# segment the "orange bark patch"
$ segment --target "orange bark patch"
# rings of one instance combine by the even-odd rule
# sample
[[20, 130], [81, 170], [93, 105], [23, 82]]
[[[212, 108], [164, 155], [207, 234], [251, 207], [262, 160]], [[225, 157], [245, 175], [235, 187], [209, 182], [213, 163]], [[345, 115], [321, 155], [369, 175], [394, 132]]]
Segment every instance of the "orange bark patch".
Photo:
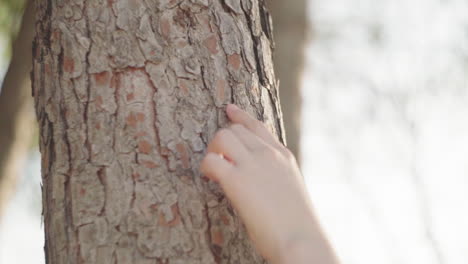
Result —
[[200, 20], [201, 20], [203, 25], [207, 27], [205, 28], [210, 28], [210, 32], [213, 32], [211, 28], [210, 19], [210, 17], [209, 16], [205, 14], [200, 14], [202, 15], [198, 16]]
[[145, 120], [145, 116], [144, 113], [138, 112], [140, 113], [136, 113], [136, 118], [138, 122], [143, 122]]
[[103, 103], [103, 101], [102, 96], [98, 96], [97, 95], [96, 100], [95, 102], [97, 107], [100, 108], [101, 108], [101, 107]]
[[169, 4], [172, 5], [176, 3], [178, 1], [176, 0], [170, 0]]
[[177, 43], [177, 47], [179, 48], [183, 48], [187, 46], [189, 44], [184, 40], [179, 41]]
[[173, 205], [172, 204], [171, 209], [172, 213], [174, 218], [171, 221], [167, 222], [163, 213], [161, 212], [160, 211], [158, 219], [159, 221], [159, 225], [169, 227], [173, 227], [177, 225], [181, 222], [178, 204], [177, 203]]
[[35, 49], [35, 54], [40, 54], [41, 45], [33, 45], [36, 46]]
[[99, 130], [101, 129], [101, 123], [100, 122], [96, 122], [95, 127], [98, 131]]
[[138, 112], [140, 113], [131, 113], [127, 116], [126, 120], [126, 124], [131, 127], [136, 128], [138, 123], [138, 122], [142, 122], [145, 120], [145, 116], [144, 113]]
[[182, 182], [183, 182], [187, 184], [191, 184], [192, 182], [192, 178], [188, 176], [181, 176], [180, 178]]
[[126, 97], [127, 101], [131, 101], [134, 100], [135, 96], [134, 97], [134, 93], [130, 93], [126, 95]]
[[150, 153], [152, 148], [151, 144], [147, 141], [145, 140], [143, 140], [138, 143], [138, 148], [139, 152], [146, 154], [149, 154]]
[[117, 83], [118, 79], [116, 79], [120, 76], [116, 75], [113, 75], [110, 81], [110, 88], [115, 88], [117, 87]]
[[138, 173], [134, 173], [133, 172], [132, 177], [134, 180], [138, 180], [140, 178], [140, 174]]
[[220, 218], [224, 225], [229, 225], [230, 223], [229, 218], [224, 214], [222, 214], [221, 213]]
[[185, 81], [181, 80], [179, 82], [179, 87], [180, 87], [182, 92], [185, 96], [189, 95], [189, 91], [187, 85], [187, 83]]
[[63, 68], [65, 72], [70, 73], [74, 72], [75, 68], [75, 63], [73, 59], [65, 56], [63, 62]]
[[145, 167], [151, 169], [157, 168], [158, 166], [155, 162], [151, 161], [142, 161], [141, 164]]
[[104, 86], [108, 84], [109, 84], [110, 79], [110, 75], [109, 72], [100, 72], [102, 73], [93, 74], [96, 85], [100, 86]]
[[232, 66], [235, 70], [239, 70], [241, 62], [241, 58], [239, 54], [233, 54], [228, 56], [228, 64]]
[[46, 74], [50, 75], [52, 73], [51, 68], [49, 64], [45, 64], [44, 66]]
[[225, 93], [226, 81], [224, 80], [218, 80], [216, 83], [216, 95], [219, 100], [219, 101], [223, 102], [225, 99]]
[[222, 246], [224, 242], [224, 238], [222, 232], [217, 228], [212, 228], [211, 231], [211, 240], [213, 244], [220, 246]]
[[207, 47], [211, 54], [217, 54], [219, 52], [218, 49], [218, 42], [215, 35], [212, 36], [204, 40], [204, 44], [206, 48]]
[[179, 153], [182, 163], [184, 169], [186, 169], [190, 168], [190, 162], [186, 145], [183, 143], [178, 143], [176, 146], [177, 152]]
[[158, 207], [159, 209], [159, 204], [154, 204], [150, 205], [150, 208], [155, 211], [157, 211]]
[[137, 123], [137, 119], [135, 115], [136, 114], [131, 113], [131, 114], [127, 116], [126, 120], [126, 124], [131, 127], [136, 128]]
[[169, 21], [166, 19], [161, 19], [160, 23], [160, 27], [161, 33], [165, 38], [168, 38], [170, 33], [170, 26], [171, 28]]
[[144, 131], [141, 131], [135, 134], [137, 135], [134, 136], [139, 137], [143, 137], [148, 135], [148, 133]]
[[54, 40], [55, 40], [59, 39], [60, 35], [60, 31], [57, 30], [53, 32], [52, 36]]
[[260, 91], [258, 87], [254, 86], [252, 86], [250, 90], [252, 91], [254, 95], [258, 97], [259, 95], [260, 97]]
[[170, 151], [167, 147], [161, 147], [161, 151], [160, 149], [161, 155], [165, 156], [169, 155]]

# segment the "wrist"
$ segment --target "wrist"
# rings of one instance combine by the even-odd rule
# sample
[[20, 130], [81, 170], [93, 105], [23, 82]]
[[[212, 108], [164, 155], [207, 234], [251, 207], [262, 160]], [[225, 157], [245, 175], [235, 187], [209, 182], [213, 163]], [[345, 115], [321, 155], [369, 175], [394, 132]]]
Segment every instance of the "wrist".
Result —
[[278, 251], [278, 255], [272, 263], [277, 264], [285, 264], [289, 263], [302, 264], [318, 263], [323, 264], [338, 264], [337, 259], [329, 242], [326, 238], [321, 229], [317, 226], [315, 226], [316, 228], [292, 235], [281, 245]]
[[311, 246], [312, 240], [304, 233], [297, 233], [290, 236], [281, 243], [278, 249], [277, 254], [278, 254], [275, 258], [274, 264], [295, 263], [300, 264], [305, 263], [303, 258], [305, 258], [304, 254], [307, 254], [307, 248]]

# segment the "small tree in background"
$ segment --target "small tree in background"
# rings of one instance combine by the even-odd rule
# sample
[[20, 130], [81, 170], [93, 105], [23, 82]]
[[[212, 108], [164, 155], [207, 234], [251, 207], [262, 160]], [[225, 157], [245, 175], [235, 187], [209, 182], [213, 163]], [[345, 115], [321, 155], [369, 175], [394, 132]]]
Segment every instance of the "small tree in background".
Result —
[[[32, 97], [31, 96], [31, 86], [30, 77], [32, 56], [31, 51], [34, 27], [34, 15], [32, 7], [26, 8], [23, 21], [17, 36], [16, 33], [21, 20], [23, 8], [25, 1], [17, 0], [13, 0], [7, 1], [3, 0], [0, 3], [0, 33], [8, 38], [15, 39], [12, 49], [12, 61], [1, 86], [0, 95], [0, 206], [0, 219], [9, 199], [16, 189], [16, 184], [21, 167], [20, 161], [24, 158], [31, 145], [33, 139], [33, 135], [36, 130]], [[10, 47], [6, 47], [7, 53], [3, 59], [8, 60], [10, 53]]]

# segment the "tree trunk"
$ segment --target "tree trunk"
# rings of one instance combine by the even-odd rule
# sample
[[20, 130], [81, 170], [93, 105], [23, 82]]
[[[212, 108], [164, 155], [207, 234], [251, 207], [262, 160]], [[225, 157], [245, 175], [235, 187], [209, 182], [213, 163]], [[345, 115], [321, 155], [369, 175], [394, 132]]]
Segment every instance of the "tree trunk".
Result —
[[93, 0], [37, 0], [37, 34], [34, 47], [33, 87], [40, 130], [47, 263], [204, 263], [266, 263], [255, 251], [242, 224], [217, 185], [202, 178], [198, 170], [206, 146], [218, 128], [228, 125], [223, 107], [232, 101], [263, 121], [285, 142], [277, 86], [271, 55], [272, 37], [270, 18], [262, 0]]
[[20, 161], [24, 158], [31, 143], [35, 129], [33, 104], [31, 94], [31, 84], [29, 76], [31, 71], [31, 45], [33, 37], [34, 25], [34, 11], [31, 5], [26, 8], [23, 18], [22, 26], [13, 46], [13, 54], [11, 63], [2, 85], [0, 97], [0, 201], [0, 218], [9, 199], [14, 192], [17, 180], [21, 167]]
[[307, 16], [307, 9], [306, 0], [267, 0], [268, 6], [271, 11], [274, 23], [274, 37], [276, 44], [274, 60], [276, 73], [280, 81], [280, 95], [287, 138], [288, 146], [300, 162], [300, 158], [301, 151], [300, 146], [302, 109], [301, 78], [304, 66], [304, 56], [305, 43], [307, 36], [308, 29]]

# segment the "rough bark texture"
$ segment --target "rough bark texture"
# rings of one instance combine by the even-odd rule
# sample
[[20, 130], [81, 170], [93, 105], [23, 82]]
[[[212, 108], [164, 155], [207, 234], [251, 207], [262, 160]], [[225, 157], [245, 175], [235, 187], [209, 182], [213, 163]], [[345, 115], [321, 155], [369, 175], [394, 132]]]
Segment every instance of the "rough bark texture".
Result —
[[275, 50], [274, 59], [274, 64], [277, 76], [280, 81], [280, 95], [288, 146], [300, 162], [301, 151], [300, 147], [302, 108], [301, 78], [304, 66], [304, 52], [308, 29], [306, 0], [267, 0], [268, 7], [272, 14], [274, 27]]
[[2, 86], [0, 97], [0, 218], [9, 199], [14, 192], [21, 167], [21, 161], [25, 156], [33, 138], [33, 132], [35, 129], [33, 104], [31, 94], [31, 84], [29, 76], [31, 69], [31, 45], [33, 37], [34, 25], [34, 16], [33, 7], [27, 7], [23, 16], [23, 21], [20, 32], [15, 41], [13, 47], [13, 55], [12, 60]]
[[41, 135], [43, 190], [47, 263], [204, 263], [265, 263], [255, 252], [241, 222], [216, 184], [203, 179], [197, 170], [207, 144], [218, 128], [227, 125], [223, 106], [233, 101], [263, 121], [284, 141], [276, 78], [273, 70], [271, 21], [262, 1], [256, 0], [56, 0], [37, 0], [37, 34], [34, 47], [33, 88]]

